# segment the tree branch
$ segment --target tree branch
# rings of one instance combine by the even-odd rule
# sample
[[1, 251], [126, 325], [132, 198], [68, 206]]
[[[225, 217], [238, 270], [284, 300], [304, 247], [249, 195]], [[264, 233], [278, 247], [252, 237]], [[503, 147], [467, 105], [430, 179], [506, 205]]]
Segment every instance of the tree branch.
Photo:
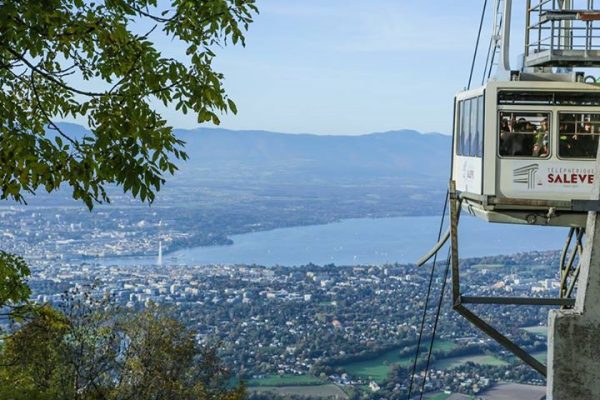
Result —
[[23, 56], [9, 47], [4, 45], [4, 48], [16, 58], [23, 62], [25, 64], [33, 71], [39, 74], [46, 79], [52, 82], [69, 91], [86, 96], [91, 97], [96, 97], [106, 95], [106, 93], [96, 92], [92, 92], [84, 91], [71, 87], [67, 85], [59, 79], [56, 78], [43, 70], [38, 68], [29, 61]]
[[[32, 91], [37, 101], [37, 104], [39, 108], [51, 127], [58, 132], [58, 134], [70, 142], [79, 153], [81, 156], [82, 153], [79, 142], [75, 141], [69, 136], [64, 133], [51, 119], [46, 111], [43, 107], [36, 89], [34, 74], [32, 70], [31, 77], [31, 81]], [[74, 158], [71, 153], [68, 158]]]
[[152, 14], [132, 5], [129, 5], [130, 8], [141, 15], [149, 18], [157, 22], [161, 23], [165, 23], [170, 22], [176, 19], [179, 15], [179, 13], [177, 13], [171, 17], [169, 18], [160, 17]]

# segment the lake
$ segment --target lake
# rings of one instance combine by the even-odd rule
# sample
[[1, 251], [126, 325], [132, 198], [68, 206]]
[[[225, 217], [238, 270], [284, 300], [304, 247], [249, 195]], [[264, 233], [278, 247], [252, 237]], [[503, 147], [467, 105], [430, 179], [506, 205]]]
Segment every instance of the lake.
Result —
[[[363, 264], [378, 265], [386, 263], [413, 263], [431, 249], [437, 239], [440, 217], [402, 217], [371, 219], [367, 218], [343, 220], [339, 222], [321, 225], [293, 227], [231, 236], [235, 244], [228, 246], [200, 247], [184, 249], [163, 256], [163, 263], [196, 265], [211, 264], [256, 264], [268, 266], [279, 265], [292, 266], [312, 263], [320, 265], [332, 263], [339, 265], [352, 265]], [[556, 250], [561, 249], [569, 229], [565, 228], [496, 224], [486, 223], [469, 216], [462, 216], [461, 221], [459, 243], [460, 257], [467, 257], [506, 254], [536, 250]], [[158, 257], [120, 257], [97, 260], [102, 264], [156, 264]]]

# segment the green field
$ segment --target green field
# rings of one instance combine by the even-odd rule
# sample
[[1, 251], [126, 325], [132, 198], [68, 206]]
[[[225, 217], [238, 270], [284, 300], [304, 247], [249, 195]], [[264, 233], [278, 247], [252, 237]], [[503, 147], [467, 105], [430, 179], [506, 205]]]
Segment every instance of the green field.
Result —
[[[538, 351], [540, 352], [535, 352], [530, 354], [539, 361], [543, 363], [546, 363], [547, 359], [547, 351]], [[522, 362], [519, 358], [515, 356], [511, 356], [510, 359], [511, 362]]]
[[347, 396], [341, 388], [332, 384], [324, 384], [317, 386], [292, 386], [272, 387], [262, 386], [249, 388], [249, 393], [272, 393], [281, 396], [305, 396], [313, 398], [326, 398], [347, 399]]
[[532, 356], [542, 363], [546, 363], [547, 361], [547, 351], [541, 351], [543, 352], [538, 352], [532, 353]]
[[457, 346], [454, 342], [438, 340], [434, 342], [434, 350], [449, 351], [455, 349]]
[[249, 380], [247, 383], [248, 386], [272, 387], [293, 386], [308, 386], [323, 385], [325, 382], [316, 377], [308, 375], [269, 375], [262, 378]]
[[500, 264], [477, 264], [472, 266], [472, 267], [476, 269], [496, 269], [508, 267], [506, 265]]
[[529, 326], [531, 327], [526, 327], [520, 328], [530, 333], [535, 334], [546, 336], [547, 336], [548, 332], [548, 327], [546, 326]]
[[549, 267], [546, 265], [536, 264], [532, 264], [534, 265], [520, 265], [512, 267], [517, 271], [520, 270], [524, 270], [524, 269], [537, 271], [542, 270], [549, 270]]
[[[372, 380], [379, 383], [384, 381], [392, 369], [393, 365], [398, 365], [407, 366], [412, 365], [413, 357], [400, 357], [398, 353], [398, 348], [387, 352], [375, 358], [367, 360], [339, 365], [343, 369], [352, 376]], [[433, 348], [437, 350], [447, 351], [457, 347], [454, 343], [446, 341], [436, 341]]]
[[440, 393], [438, 394], [433, 395], [430, 397], [426, 397], [425, 396], [426, 400], [446, 400], [449, 396], [450, 398], [451, 394]]
[[472, 355], [468, 356], [453, 357], [436, 361], [434, 367], [438, 369], [451, 369], [466, 363], [471, 362], [482, 365], [491, 365], [493, 366], [508, 365], [508, 363], [502, 360], [492, 356], [488, 355]]
[[[429, 400], [445, 400], [449, 398], [453, 394], [437, 393], [439, 394], [429, 395], [425, 395], [424, 399]], [[468, 397], [471, 399], [476, 399], [473, 397]]]
[[535, 271], [542, 270], [547, 270], [549, 267], [545, 265], [538, 264], [524, 265], [515, 265], [493, 264], [476, 264], [469, 267], [477, 270], [486, 269], [496, 269], [509, 268], [516, 271], [523, 270], [531, 270]]

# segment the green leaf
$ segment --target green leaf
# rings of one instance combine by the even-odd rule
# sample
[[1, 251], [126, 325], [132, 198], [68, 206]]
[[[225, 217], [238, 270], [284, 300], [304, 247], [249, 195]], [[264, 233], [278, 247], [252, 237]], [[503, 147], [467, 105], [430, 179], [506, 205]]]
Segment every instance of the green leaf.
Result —
[[231, 111], [235, 114], [237, 114], [237, 107], [234, 102], [230, 99], [227, 99], [228, 104]]
[[[23, 191], [55, 191], [63, 184], [70, 185], [74, 199], [80, 200], [90, 209], [97, 203], [110, 201], [104, 186], [111, 184], [122, 185], [124, 191], [131, 191], [143, 201], [152, 201], [162, 184], [161, 171], [176, 171], [172, 159], [187, 159], [181, 144], [173, 140], [171, 131], [156, 108], [156, 98], [167, 108], [196, 113], [199, 122], [220, 123], [218, 115], [229, 110], [235, 115], [239, 111], [223, 90], [224, 75], [214, 70], [213, 63], [224, 45], [243, 41], [245, 30], [256, 11], [256, 0], [230, 1], [199, 1], [173, 0], [171, 8], [161, 8], [168, 2], [129, 0], [109, 1], [54, 0], [49, 1], [2, 1], [0, 23], [1, 41], [11, 44], [1, 56], [7, 68], [0, 69], [0, 109], [4, 123], [0, 128], [0, 198], [23, 201]], [[171, 49], [168, 56], [162, 54], [149, 37], [139, 32], [139, 27], [156, 25], [155, 35], [162, 30], [165, 34], [182, 42], [183, 46]], [[46, 133], [46, 126], [67, 117], [87, 123], [91, 132], [82, 136], [65, 131], [61, 134]], [[44, 74], [32, 71], [27, 65], [37, 65], [44, 70]]]

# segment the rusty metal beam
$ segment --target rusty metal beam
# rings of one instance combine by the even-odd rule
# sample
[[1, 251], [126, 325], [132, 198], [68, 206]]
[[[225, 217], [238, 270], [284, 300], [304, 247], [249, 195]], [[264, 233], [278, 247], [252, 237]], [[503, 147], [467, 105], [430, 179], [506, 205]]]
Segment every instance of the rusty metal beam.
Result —
[[460, 304], [460, 276], [459, 271], [458, 248], [458, 215], [460, 208], [460, 201], [457, 195], [455, 181], [451, 181], [449, 191], [450, 222], [451, 253], [452, 288], [453, 300], [453, 304], [456, 305]]
[[532, 356], [519, 346], [513, 342], [494, 328], [471, 311], [461, 304], [455, 304], [454, 309], [478, 328], [496, 341], [533, 368], [546, 378], [547, 374], [547, 370], [546, 366]]
[[595, 12], [587, 11], [585, 12], [580, 12], [577, 14], [577, 18], [583, 21], [595, 21], [600, 20], [600, 12]]

